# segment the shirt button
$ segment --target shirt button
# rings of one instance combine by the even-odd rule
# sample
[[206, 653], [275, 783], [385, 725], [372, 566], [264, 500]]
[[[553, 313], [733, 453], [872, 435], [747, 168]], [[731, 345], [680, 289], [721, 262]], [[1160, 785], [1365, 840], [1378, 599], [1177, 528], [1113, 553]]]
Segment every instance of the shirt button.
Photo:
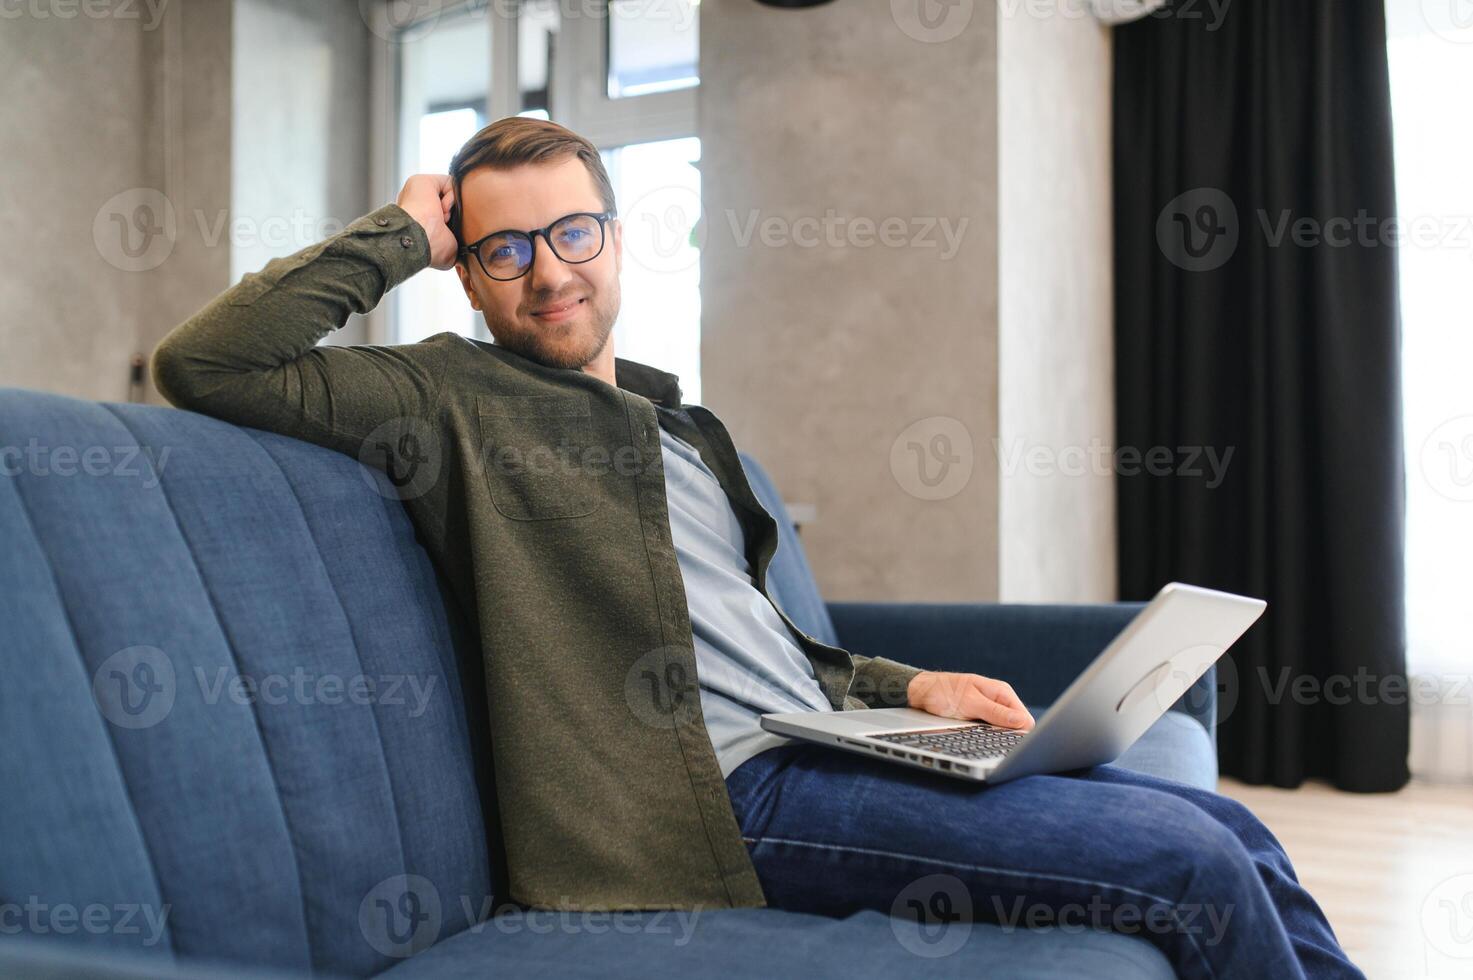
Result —
[[406, 236], [401, 237], [400, 241], [402, 246], [406, 248], [411, 248], [414, 244], [414, 239], [410, 236], [406, 235]]
[[382, 216], [375, 219], [375, 223], [381, 227], [389, 225], [389, 221], [386, 217], [382, 217]]

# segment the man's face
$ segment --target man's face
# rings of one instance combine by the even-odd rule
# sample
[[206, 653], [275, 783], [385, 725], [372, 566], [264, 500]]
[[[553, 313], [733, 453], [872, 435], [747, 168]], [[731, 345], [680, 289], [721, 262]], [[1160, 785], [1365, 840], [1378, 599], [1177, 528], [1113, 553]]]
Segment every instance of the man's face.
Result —
[[[473, 254], [463, 256], [456, 267], [473, 309], [480, 310], [497, 345], [551, 367], [580, 370], [605, 352], [620, 305], [619, 275], [622, 265], [621, 227], [616, 218], [606, 223], [604, 250], [593, 260], [576, 264], [563, 263], [550, 249], [544, 236], [535, 237], [533, 267], [521, 278], [504, 282], [487, 277]], [[604, 208], [591, 175], [579, 157], [571, 156], [555, 162], [530, 164], [506, 170], [480, 168], [464, 176], [460, 190], [462, 243], [470, 244], [495, 231], [539, 229], [572, 212], [602, 213]]]

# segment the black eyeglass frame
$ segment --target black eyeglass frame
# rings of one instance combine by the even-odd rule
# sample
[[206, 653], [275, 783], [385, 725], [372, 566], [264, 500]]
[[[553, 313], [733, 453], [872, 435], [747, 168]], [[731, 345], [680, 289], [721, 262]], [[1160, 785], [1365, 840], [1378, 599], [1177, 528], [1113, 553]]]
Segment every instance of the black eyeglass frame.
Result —
[[[523, 277], [531, 271], [536, 259], [536, 237], [541, 236], [558, 259], [568, 264], [581, 264], [591, 261], [600, 255], [607, 243], [607, 222], [616, 217], [615, 211], [599, 212], [575, 212], [564, 215], [542, 228], [533, 230], [505, 229], [493, 232], [472, 243], [459, 247], [458, 255], [474, 254], [478, 264], [486, 276], [495, 281], [514, 281]], [[487, 269], [479, 251], [481, 244], [499, 235], [520, 235], [531, 243], [531, 258], [524, 270], [512, 277], [503, 278], [492, 275]], [[572, 260], [565, 259], [558, 251], [549, 234], [552, 228], [572, 218], [589, 217], [598, 220], [600, 232], [600, 244], [598, 250], [586, 259]]]

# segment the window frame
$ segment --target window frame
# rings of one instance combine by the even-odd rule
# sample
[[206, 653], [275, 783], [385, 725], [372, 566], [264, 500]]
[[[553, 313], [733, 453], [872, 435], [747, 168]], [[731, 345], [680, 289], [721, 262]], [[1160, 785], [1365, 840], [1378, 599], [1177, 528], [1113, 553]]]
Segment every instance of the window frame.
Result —
[[[589, 139], [602, 153], [633, 144], [698, 136], [697, 109], [700, 84], [672, 91], [611, 98], [608, 93], [609, 53], [609, 0], [591, 0], [582, 6], [578, 16], [560, 18], [558, 33], [558, 53], [549, 82], [550, 118]], [[402, 164], [411, 158], [400, 114], [401, 53], [406, 42], [401, 35], [423, 29], [425, 22], [470, 15], [487, 19], [491, 84], [485, 100], [485, 119], [494, 120], [519, 113], [521, 96], [518, 72], [521, 2], [509, 3], [486, 0], [450, 0], [430, 7], [396, 28], [388, 11], [393, 0], [380, 0], [365, 7], [373, 40], [371, 55], [371, 124], [370, 181], [377, 200], [394, 201], [405, 177]], [[382, 303], [367, 316], [367, 339], [374, 344], [398, 343], [396, 303]], [[475, 326], [478, 339], [490, 341], [482, 321]], [[593, 65], [593, 70], [579, 73], [576, 65]]]

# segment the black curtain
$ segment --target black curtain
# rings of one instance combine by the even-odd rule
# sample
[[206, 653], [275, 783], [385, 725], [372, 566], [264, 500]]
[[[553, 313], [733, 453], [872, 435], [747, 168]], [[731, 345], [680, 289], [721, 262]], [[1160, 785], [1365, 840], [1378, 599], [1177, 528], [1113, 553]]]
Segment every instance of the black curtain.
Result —
[[1351, 791], [1393, 791], [1408, 780], [1409, 696], [1405, 672], [1404, 511], [1397, 254], [1387, 221], [1395, 216], [1391, 119], [1384, 11], [1380, 0], [1234, 0], [1219, 21], [1205, 2], [1180, 2], [1115, 32], [1114, 105], [1118, 502], [1121, 598], [1146, 600], [1166, 581], [1178, 580], [1266, 598], [1269, 610], [1219, 666], [1222, 706], [1218, 733], [1221, 770], [1248, 782], [1291, 787], [1316, 776]]

